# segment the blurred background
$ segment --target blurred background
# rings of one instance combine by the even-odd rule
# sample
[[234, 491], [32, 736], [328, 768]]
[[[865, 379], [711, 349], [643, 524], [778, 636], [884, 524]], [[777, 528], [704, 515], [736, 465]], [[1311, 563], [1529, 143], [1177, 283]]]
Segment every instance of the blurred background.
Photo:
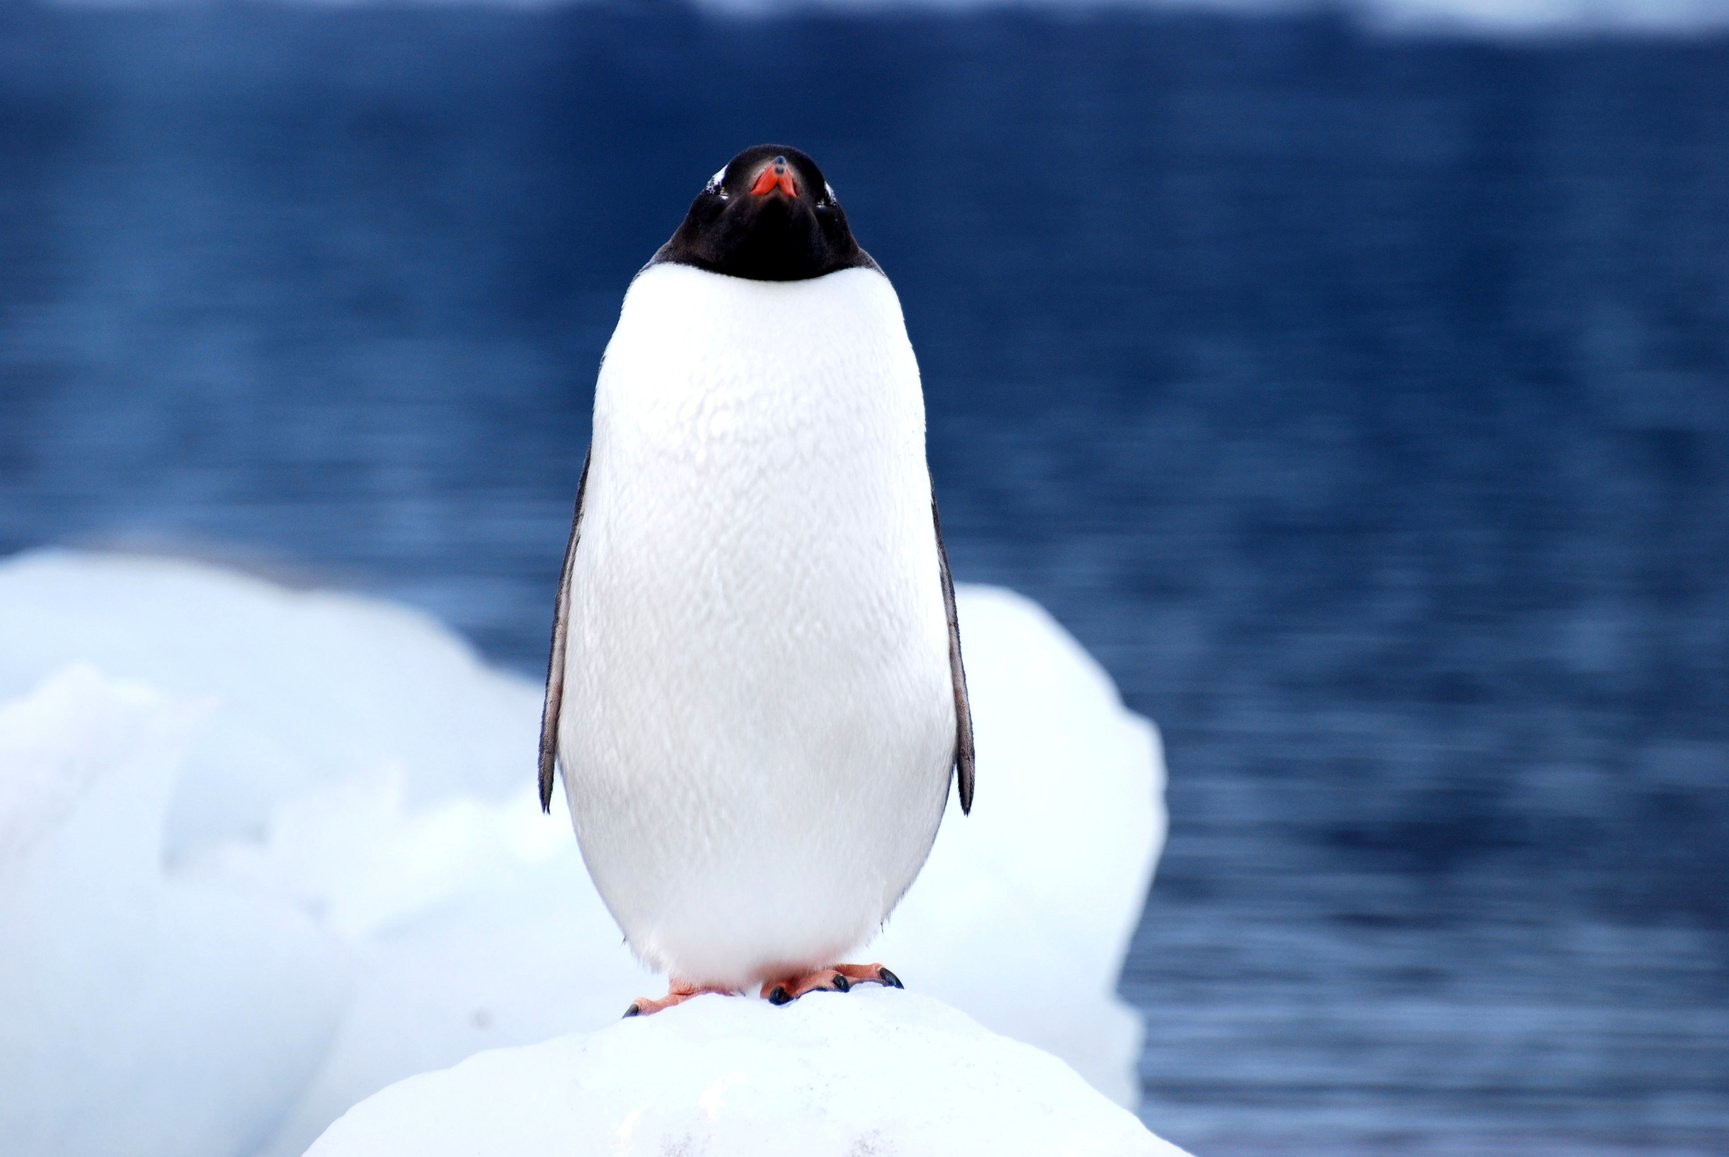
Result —
[[1121, 985], [1149, 1019], [1143, 1118], [1197, 1153], [1725, 1153], [1729, 1130], [1729, 13], [1708, 3], [1488, 4], [1377, 0], [1346, 8], [1292, 4], [786, 9], [192, 4], [142, 8], [0, 6], [0, 555], [48, 543], [170, 550], [404, 599], [452, 622], [498, 663], [538, 675], [587, 426], [594, 371], [625, 288], [713, 170], [743, 145], [777, 139], [814, 153], [901, 295], [926, 378], [932, 462], [957, 579], [1007, 585], [1039, 599], [1095, 654], [1168, 740], [1172, 835]]

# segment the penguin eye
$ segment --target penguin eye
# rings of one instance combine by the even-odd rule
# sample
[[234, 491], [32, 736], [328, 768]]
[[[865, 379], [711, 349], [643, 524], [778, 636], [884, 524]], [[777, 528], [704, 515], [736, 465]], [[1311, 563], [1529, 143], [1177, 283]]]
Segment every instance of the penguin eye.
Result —
[[727, 170], [723, 167], [712, 176], [707, 183], [704, 191], [717, 196], [724, 201], [728, 196], [723, 183]]

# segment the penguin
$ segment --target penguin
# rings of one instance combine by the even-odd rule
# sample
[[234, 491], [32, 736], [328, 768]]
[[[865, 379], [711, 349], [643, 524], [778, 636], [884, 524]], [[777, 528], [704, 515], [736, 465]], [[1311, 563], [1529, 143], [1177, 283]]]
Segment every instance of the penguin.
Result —
[[954, 594], [927, 462], [921, 377], [894, 286], [855, 239], [835, 192], [811, 157], [790, 146], [764, 145], [741, 151], [705, 184], [676, 231], [631, 281], [597, 377], [592, 428], [557, 595], [539, 747], [540, 805], [550, 812], [556, 765], [586, 869], [634, 954], [669, 980], [667, 996], [634, 1002], [625, 1015], [656, 1013], [701, 993], [749, 991], [780, 1005], [820, 989], [844, 991], [860, 982], [902, 986], [886, 966], [842, 962], [877, 932], [925, 864], [954, 781], [963, 813], [971, 813], [975, 751]]

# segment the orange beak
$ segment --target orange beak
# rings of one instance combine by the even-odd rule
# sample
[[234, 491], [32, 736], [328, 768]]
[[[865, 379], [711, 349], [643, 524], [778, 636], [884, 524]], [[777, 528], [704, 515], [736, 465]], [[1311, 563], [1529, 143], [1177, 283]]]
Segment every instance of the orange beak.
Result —
[[764, 195], [777, 188], [790, 198], [796, 198], [798, 194], [796, 183], [784, 156], [777, 156], [758, 176], [750, 190], [751, 194], [759, 196]]

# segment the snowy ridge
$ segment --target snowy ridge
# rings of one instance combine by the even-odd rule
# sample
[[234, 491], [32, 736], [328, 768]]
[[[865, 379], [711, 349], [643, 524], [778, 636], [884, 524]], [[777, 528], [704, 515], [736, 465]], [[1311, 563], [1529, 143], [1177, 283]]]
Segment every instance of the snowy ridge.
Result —
[[[867, 14], [914, 11], [965, 13], [1014, 8], [1076, 14], [1110, 10], [1216, 13], [1244, 17], [1342, 13], [1373, 30], [1396, 34], [1457, 34], [1520, 38], [1619, 35], [1675, 37], [1729, 31], [1729, 5], [1719, 0], [687, 0], [698, 9], [730, 16], [759, 16], [821, 11]], [[425, 7], [492, 6], [520, 11], [582, 6], [589, 0], [406, 0]], [[209, 0], [54, 0], [71, 8], [171, 6], [176, 3], [201, 4]], [[275, 0], [280, 3], [335, 9], [401, 4], [403, 0]]]
[[105, 679], [88, 667], [74, 666], [49, 679], [31, 694], [0, 709], [0, 808], [0, 1024], [0, 1152], [11, 1154], [240, 1154], [268, 1141], [288, 1091], [312, 1079], [342, 1015], [343, 946], [304, 914], [224, 883], [166, 876], [160, 868], [163, 819], [186, 746], [209, 706]]
[[[664, 989], [630, 957], [588, 880], [565, 818], [540, 814], [533, 777], [539, 687], [484, 666], [463, 642], [426, 617], [372, 599], [296, 591], [195, 563], [43, 551], [0, 561], [0, 1089], [0, 1154], [296, 1155], [349, 1107], [387, 1085], [487, 1050], [613, 1027], [632, 998]], [[1113, 992], [1165, 832], [1162, 759], [1155, 729], [1123, 708], [1106, 674], [1038, 607], [1004, 590], [960, 588], [978, 737], [980, 792], [971, 818], [952, 805], [928, 866], [869, 954], [890, 961], [915, 994], [949, 1004], [991, 1029], [1057, 1056], [1106, 1097], [1133, 1107], [1143, 1025]]]
[[987, 1032], [955, 1010], [916, 994], [865, 986], [852, 993], [812, 995], [782, 1010], [748, 999], [705, 996], [666, 1013], [532, 1046], [481, 1053], [451, 1070], [409, 1078], [354, 1108], [319, 1139], [307, 1157], [369, 1157], [397, 1153], [436, 1157], [505, 1152], [517, 1157], [654, 1157], [669, 1154], [798, 1157], [815, 1154], [941, 1155], [990, 1154], [996, 1157], [1181, 1157], [1182, 1151], [1152, 1135], [1131, 1114], [1105, 1100], [1049, 1054]]

